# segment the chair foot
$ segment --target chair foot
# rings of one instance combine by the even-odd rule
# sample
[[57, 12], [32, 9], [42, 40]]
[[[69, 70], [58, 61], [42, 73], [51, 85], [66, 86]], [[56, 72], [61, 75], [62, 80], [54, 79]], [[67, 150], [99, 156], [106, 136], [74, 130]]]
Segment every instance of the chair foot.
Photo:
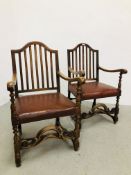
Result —
[[79, 147], [79, 140], [77, 139], [72, 139], [73, 144], [75, 152], [76, 151], [78, 151]]
[[114, 124], [116, 124], [118, 121], [118, 117], [116, 116], [114, 116], [113, 119]]
[[20, 167], [21, 165], [21, 159], [20, 150], [17, 148], [16, 147], [19, 147], [17, 145], [13, 146], [15, 147], [15, 160], [16, 167]]
[[15, 161], [16, 167], [20, 167], [21, 165], [21, 160], [19, 159], [15, 159]]
[[16, 167], [20, 167], [21, 165], [21, 155], [20, 151], [21, 145], [21, 140], [20, 133], [15, 132], [14, 135], [14, 147], [15, 157], [15, 161]]

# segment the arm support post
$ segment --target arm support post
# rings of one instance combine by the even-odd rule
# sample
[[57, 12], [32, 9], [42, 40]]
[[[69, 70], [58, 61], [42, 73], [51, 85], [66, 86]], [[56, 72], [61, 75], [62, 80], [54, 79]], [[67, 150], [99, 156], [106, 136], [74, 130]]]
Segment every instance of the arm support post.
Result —
[[103, 68], [99, 66], [99, 69], [105, 72], [116, 73], [118, 72], [119, 74], [119, 80], [118, 85], [118, 89], [121, 90], [121, 87], [122, 75], [127, 73], [127, 70], [125, 69], [114, 69], [112, 70]]

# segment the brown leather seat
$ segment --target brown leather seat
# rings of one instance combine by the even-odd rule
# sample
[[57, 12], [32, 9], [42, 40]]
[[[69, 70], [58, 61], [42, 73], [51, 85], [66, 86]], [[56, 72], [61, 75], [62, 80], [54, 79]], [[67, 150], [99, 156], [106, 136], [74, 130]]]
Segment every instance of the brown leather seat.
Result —
[[21, 96], [16, 99], [16, 110], [17, 116], [22, 124], [23, 123], [24, 123], [36, 121], [47, 119], [55, 118], [61, 116], [61, 117], [64, 116], [73, 115], [76, 111], [76, 104], [71, 101], [63, 95], [59, 93], [52, 93], [48, 94], [39, 94], [35, 95]]
[[[82, 100], [86, 100], [94, 98], [96, 98], [94, 99], [101, 98], [114, 96], [118, 96], [120, 94], [120, 90], [119, 89], [109, 85], [103, 83], [97, 82], [87, 82], [89, 83], [82, 84], [82, 91], [81, 98]], [[69, 91], [73, 93], [74, 96], [76, 96], [77, 90], [77, 85], [75, 84], [69, 84]]]

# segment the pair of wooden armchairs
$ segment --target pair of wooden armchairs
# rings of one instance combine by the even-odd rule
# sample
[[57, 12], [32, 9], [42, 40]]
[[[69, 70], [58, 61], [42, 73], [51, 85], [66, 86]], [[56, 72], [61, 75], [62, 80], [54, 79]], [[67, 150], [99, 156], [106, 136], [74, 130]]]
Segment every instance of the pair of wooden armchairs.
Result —
[[[12, 81], [7, 83], [7, 88], [10, 92], [11, 110], [11, 118], [13, 129], [14, 137], [14, 141], [15, 163], [18, 168], [21, 164], [21, 150], [27, 148], [35, 146], [43, 140], [50, 138], [58, 138], [64, 140], [69, 139], [73, 142], [74, 150], [77, 151], [79, 147], [79, 139], [80, 135], [81, 119], [91, 116], [97, 113], [105, 113], [113, 118], [114, 123], [116, 123], [118, 119], [119, 107], [119, 98], [121, 94], [121, 82], [122, 74], [127, 73], [127, 71], [123, 69], [111, 70], [107, 70], [100, 67], [99, 64], [98, 50], [94, 50], [88, 45], [83, 43], [78, 45], [74, 48], [67, 51], [68, 55], [68, 78], [60, 72], [59, 68], [58, 51], [51, 49], [44, 44], [38, 41], [34, 41], [26, 44], [25, 46], [20, 49], [16, 50], [11, 50], [13, 72]], [[45, 127], [38, 132], [35, 137], [31, 138], [22, 138], [22, 125], [26, 123], [49, 119], [54, 119], [56, 124]], [[99, 70], [110, 72], [120, 72], [118, 87], [113, 87], [109, 85], [99, 82]], [[116, 104], [114, 108], [110, 110], [106, 106], [105, 104], [96, 104], [96, 99], [100, 98], [111, 97], [112, 95], [117, 97]], [[74, 130], [68, 130], [63, 127], [60, 122], [60, 117], [64, 117], [67, 116], [73, 116], [74, 120]], [[81, 101], [90, 99], [94, 99], [92, 109], [86, 115], [85, 113], [81, 114]], [[60, 93], [60, 78], [68, 81], [68, 98]], [[69, 99], [71, 99], [70, 94], [72, 93], [75, 97], [76, 101], [74, 102]]]

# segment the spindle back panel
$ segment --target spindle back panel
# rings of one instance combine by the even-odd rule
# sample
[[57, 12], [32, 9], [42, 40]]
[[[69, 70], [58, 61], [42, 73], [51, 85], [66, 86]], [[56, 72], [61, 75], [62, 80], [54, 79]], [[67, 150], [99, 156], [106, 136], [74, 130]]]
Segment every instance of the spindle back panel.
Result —
[[[95, 50], [93, 49], [88, 45], [84, 43], [81, 43], [76, 46], [76, 47], [72, 49], [68, 49], [67, 51], [68, 63], [68, 67], [72, 68], [74, 71], [78, 71], [83, 70], [85, 73], [86, 80], [98, 80], [98, 62], [99, 61], [98, 54], [98, 50]], [[68, 76], [73, 78], [77, 76], [79, 75], [74, 75], [69, 72], [71, 71], [68, 71]]]
[[59, 80], [57, 76], [57, 72], [59, 71], [58, 54], [58, 50], [53, 50], [48, 47], [44, 44], [40, 42], [35, 41], [33, 42], [27, 43], [25, 46], [20, 49], [16, 50], [11, 50], [12, 59], [13, 71], [17, 76], [17, 91], [18, 93], [34, 91], [59, 89]]

